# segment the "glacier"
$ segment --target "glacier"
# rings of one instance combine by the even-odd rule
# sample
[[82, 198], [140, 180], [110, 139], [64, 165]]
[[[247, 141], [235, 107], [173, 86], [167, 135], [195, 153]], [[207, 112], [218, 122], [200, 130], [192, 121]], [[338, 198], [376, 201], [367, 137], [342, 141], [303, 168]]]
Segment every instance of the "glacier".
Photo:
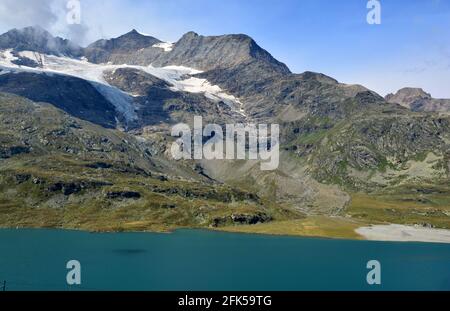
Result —
[[122, 64], [97, 64], [91, 63], [85, 58], [78, 59], [61, 56], [42, 54], [30, 51], [25, 51], [19, 52], [19, 56], [31, 59], [37, 63], [42, 67], [36, 68], [16, 65], [12, 62], [19, 59], [12, 54], [11, 50], [0, 51], [0, 69], [15, 72], [29, 72], [67, 75], [83, 79], [88, 81], [109, 101], [113, 104], [119, 113], [121, 113], [127, 122], [132, 122], [138, 119], [135, 105], [133, 99], [134, 95], [125, 92], [109, 84], [104, 78], [104, 73], [122, 68], [129, 68], [139, 70], [145, 72], [169, 83], [173, 91], [179, 91], [193, 93], [200, 93], [212, 100], [217, 102], [222, 101], [227, 105], [235, 112], [246, 117], [244, 105], [238, 98], [223, 91], [219, 86], [211, 84], [208, 80], [191, 76], [203, 72], [193, 68], [182, 66], [153, 67], [151, 64], [147, 66], [142, 66]]

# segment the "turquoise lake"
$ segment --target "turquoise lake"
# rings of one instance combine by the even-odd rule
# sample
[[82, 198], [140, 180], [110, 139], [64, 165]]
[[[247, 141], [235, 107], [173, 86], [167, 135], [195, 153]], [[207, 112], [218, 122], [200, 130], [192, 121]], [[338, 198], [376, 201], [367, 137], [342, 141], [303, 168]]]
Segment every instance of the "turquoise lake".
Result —
[[[0, 230], [0, 287], [6, 279], [6, 290], [215, 290], [427, 290], [450, 290], [450, 244], [406, 243], [317, 239], [309, 238], [226, 233], [200, 230], [180, 230], [170, 234], [146, 233], [107, 233], [103, 234], [60, 230], [20, 230]], [[80, 261], [82, 285], [69, 287], [66, 282], [66, 262], [74, 259]], [[367, 270], [366, 265], [369, 260], [378, 260], [381, 264], [381, 274], [382, 284], [369, 286], [366, 281]]]

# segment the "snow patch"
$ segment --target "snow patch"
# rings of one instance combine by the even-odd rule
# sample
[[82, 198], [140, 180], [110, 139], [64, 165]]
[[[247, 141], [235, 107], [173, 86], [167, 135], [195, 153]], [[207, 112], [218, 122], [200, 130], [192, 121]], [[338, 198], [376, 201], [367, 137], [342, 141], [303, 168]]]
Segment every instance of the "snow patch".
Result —
[[184, 80], [179, 81], [175, 86], [179, 88], [184, 91], [192, 93], [204, 93], [205, 97], [217, 102], [222, 101], [232, 109], [244, 116], [246, 116], [243, 107], [243, 103], [238, 100], [235, 96], [228, 94], [222, 90], [219, 86], [213, 85], [205, 79], [191, 77]]
[[7, 65], [14, 65], [12, 62], [16, 60], [18, 60], [19, 59], [12, 54], [12, 49], [8, 49], [0, 52], [0, 64]]
[[146, 33], [144, 33], [140, 31], [135, 30], [138, 34], [149, 37], [151, 37], [151, 35]]
[[20, 57], [28, 58], [41, 66], [44, 66], [44, 60], [45, 56], [44, 55], [37, 52], [25, 51], [23, 51], [18, 53]]
[[202, 71], [183, 66], [169, 66], [156, 68], [151, 65], [140, 69], [160, 79], [164, 80], [172, 85], [172, 90], [177, 91], [182, 91], [192, 93], [203, 93], [205, 97], [217, 102], [222, 101], [234, 111], [245, 117], [247, 117], [243, 108], [244, 104], [234, 96], [226, 93], [219, 86], [211, 84], [208, 80], [189, 76], [202, 73]]
[[172, 43], [166, 42], [163, 42], [155, 44], [154, 43], [153, 47], [160, 48], [164, 50], [165, 52], [169, 52], [173, 50], [173, 49], [174, 44]]

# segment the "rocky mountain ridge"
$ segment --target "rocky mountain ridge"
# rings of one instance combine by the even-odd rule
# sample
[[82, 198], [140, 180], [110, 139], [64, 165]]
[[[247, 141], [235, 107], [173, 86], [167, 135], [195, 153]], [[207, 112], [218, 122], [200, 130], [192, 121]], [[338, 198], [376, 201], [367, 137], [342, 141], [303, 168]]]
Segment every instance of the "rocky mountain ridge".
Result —
[[[0, 54], [0, 92], [12, 93], [22, 97], [0, 96], [1, 116], [6, 122], [4, 132], [10, 134], [11, 128], [46, 132], [41, 143], [33, 144], [28, 135], [1, 135], [2, 156], [0, 171], [4, 173], [5, 204], [12, 204], [8, 194], [25, 190], [23, 183], [10, 187], [13, 176], [32, 175], [30, 171], [61, 170], [61, 163], [73, 163], [72, 177], [65, 181], [53, 180], [63, 194], [57, 198], [65, 203], [75, 200], [79, 206], [87, 204], [82, 195], [91, 196], [99, 189], [72, 192], [72, 188], [81, 189], [80, 179], [84, 176], [96, 176], [111, 183], [106, 200], [97, 203], [110, 212], [110, 206], [136, 207], [134, 198], [140, 202], [132, 219], [144, 228], [153, 228], [170, 223], [170, 227], [217, 226], [236, 225], [233, 218], [261, 223], [314, 216], [342, 217], [344, 224], [354, 223], [399, 222], [408, 224], [427, 223], [446, 228], [450, 227], [450, 190], [447, 186], [450, 176], [450, 118], [424, 109], [407, 109], [394, 102], [400, 100], [431, 100], [427, 93], [412, 91], [405, 95], [383, 97], [360, 85], [347, 85], [320, 73], [309, 72], [294, 74], [246, 35], [204, 36], [189, 32], [173, 45], [133, 31], [114, 39], [97, 41], [77, 55], [57, 49], [45, 50], [41, 44], [11, 40], [15, 31], [8, 34]], [[191, 122], [194, 115], [200, 115], [209, 123], [279, 123], [281, 132], [280, 167], [275, 171], [261, 172], [258, 161], [189, 161], [176, 162], [170, 158], [168, 146], [174, 140], [170, 135], [170, 127], [177, 122]], [[50, 122], [32, 109], [13, 110], [14, 104], [23, 100], [28, 97], [27, 107], [40, 106], [45, 102], [65, 112], [72, 122], [93, 129], [89, 133], [73, 130], [69, 127], [47, 130]], [[50, 201], [39, 196], [24, 204], [28, 209], [40, 204], [53, 207], [53, 195]], [[101, 140], [111, 141], [110, 135], [125, 137], [113, 153]], [[52, 142], [58, 142], [58, 158], [46, 158], [47, 150], [55, 150]], [[163, 211], [149, 203], [156, 197], [163, 203]], [[84, 139], [93, 135], [100, 140], [94, 147]], [[24, 123], [22, 111], [32, 111], [31, 119]], [[161, 185], [167, 179], [176, 180], [169, 188]], [[89, 171], [76, 163], [89, 160]], [[45, 160], [34, 162], [30, 159], [37, 155]], [[60, 119], [63, 114], [51, 112], [52, 117]], [[129, 203], [112, 203], [108, 200], [124, 200]], [[120, 168], [112, 173], [108, 170], [116, 166]], [[21, 172], [11, 173], [11, 167]]]

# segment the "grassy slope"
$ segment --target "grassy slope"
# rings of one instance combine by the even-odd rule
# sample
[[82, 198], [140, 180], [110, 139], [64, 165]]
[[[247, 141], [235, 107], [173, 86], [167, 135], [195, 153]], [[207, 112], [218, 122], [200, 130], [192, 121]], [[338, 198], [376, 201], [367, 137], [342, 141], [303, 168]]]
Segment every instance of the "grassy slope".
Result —
[[[390, 192], [369, 193], [352, 193], [351, 203], [341, 212], [340, 217], [308, 216], [294, 210], [291, 205], [272, 201], [269, 196], [262, 198], [251, 197], [253, 191], [243, 191], [244, 185], [231, 187], [199, 179], [179, 178], [160, 179], [151, 170], [159, 172], [169, 169], [152, 157], [141, 157], [139, 148], [132, 144], [124, 145], [123, 140], [134, 141], [128, 134], [104, 129], [68, 116], [51, 107], [42, 108], [16, 98], [9, 98], [2, 98], [0, 136], [2, 146], [23, 145], [24, 140], [35, 144], [33, 152], [0, 159], [0, 227], [45, 227], [79, 229], [97, 231], [166, 231], [178, 228], [209, 228], [218, 219], [227, 219], [218, 229], [227, 231], [346, 238], [360, 238], [353, 230], [362, 225], [387, 222], [411, 224], [430, 224], [443, 228], [450, 228], [450, 190], [444, 187], [422, 185], [419, 189], [394, 187]], [[68, 183], [101, 182], [106, 185], [84, 189], [74, 194], [65, 195], [59, 191], [48, 191], [49, 186], [62, 182]], [[233, 215], [256, 215], [262, 213], [272, 217], [272, 222], [255, 225], [237, 225], [228, 219]], [[320, 144], [326, 136], [323, 131], [298, 138], [295, 145]], [[118, 192], [132, 191], [140, 193], [140, 199], [111, 199], [106, 195], [110, 192]], [[106, 169], [94, 169], [86, 166], [100, 161], [108, 163], [112, 166]], [[48, 148], [40, 145], [42, 140], [52, 148], [52, 152], [44, 152]], [[67, 152], [67, 147], [82, 151], [77, 153]], [[102, 139], [106, 137], [112, 146], [102, 144]], [[51, 136], [60, 133], [62, 128], [67, 133], [62, 136]], [[66, 124], [77, 124], [81, 129], [71, 127]], [[31, 176], [25, 180], [20, 180], [20, 176]], [[77, 135], [69, 136], [73, 131], [79, 131]], [[112, 151], [98, 151], [105, 148]], [[38, 132], [33, 132], [38, 124]]]
[[278, 221], [250, 226], [232, 226], [221, 228], [220, 230], [232, 232], [266, 234], [299, 236], [316, 237], [324, 237], [348, 239], [359, 239], [361, 238], [354, 230], [359, 227], [366, 225], [366, 223], [349, 219], [338, 217], [314, 216], [310, 216], [303, 219], [294, 220]]
[[347, 215], [351, 216], [352, 218], [371, 223], [395, 223], [411, 225], [417, 224], [422, 225], [431, 225], [440, 228], [450, 229], [450, 191], [444, 192], [433, 192], [425, 194], [398, 191], [398, 193], [392, 194], [379, 193], [370, 195], [362, 193], [356, 193], [352, 195], [352, 201], [346, 211]]
[[[53, 227], [107, 231], [138, 230], [161, 231], [184, 227], [209, 227], [215, 219], [232, 215], [251, 215], [263, 212], [275, 219], [284, 219], [302, 216], [286, 209], [277, 209], [269, 202], [263, 202], [247, 193], [223, 185], [181, 180], [162, 180], [149, 176], [130, 173], [117, 172], [118, 166], [102, 170], [87, 168], [83, 162], [77, 164], [71, 158], [63, 157], [40, 157], [18, 156], [3, 163], [0, 173], [0, 227]], [[51, 192], [48, 188], [57, 183], [95, 182], [112, 183], [93, 188], [88, 188], [66, 196], [60, 190]], [[134, 199], [109, 199], [107, 193], [125, 191], [139, 192], [140, 198]], [[19, 176], [31, 176], [25, 181], [17, 181]], [[49, 163], [59, 165], [48, 168]], [[40, 180], [38, 184], [33, 183], [36, 178]]]

